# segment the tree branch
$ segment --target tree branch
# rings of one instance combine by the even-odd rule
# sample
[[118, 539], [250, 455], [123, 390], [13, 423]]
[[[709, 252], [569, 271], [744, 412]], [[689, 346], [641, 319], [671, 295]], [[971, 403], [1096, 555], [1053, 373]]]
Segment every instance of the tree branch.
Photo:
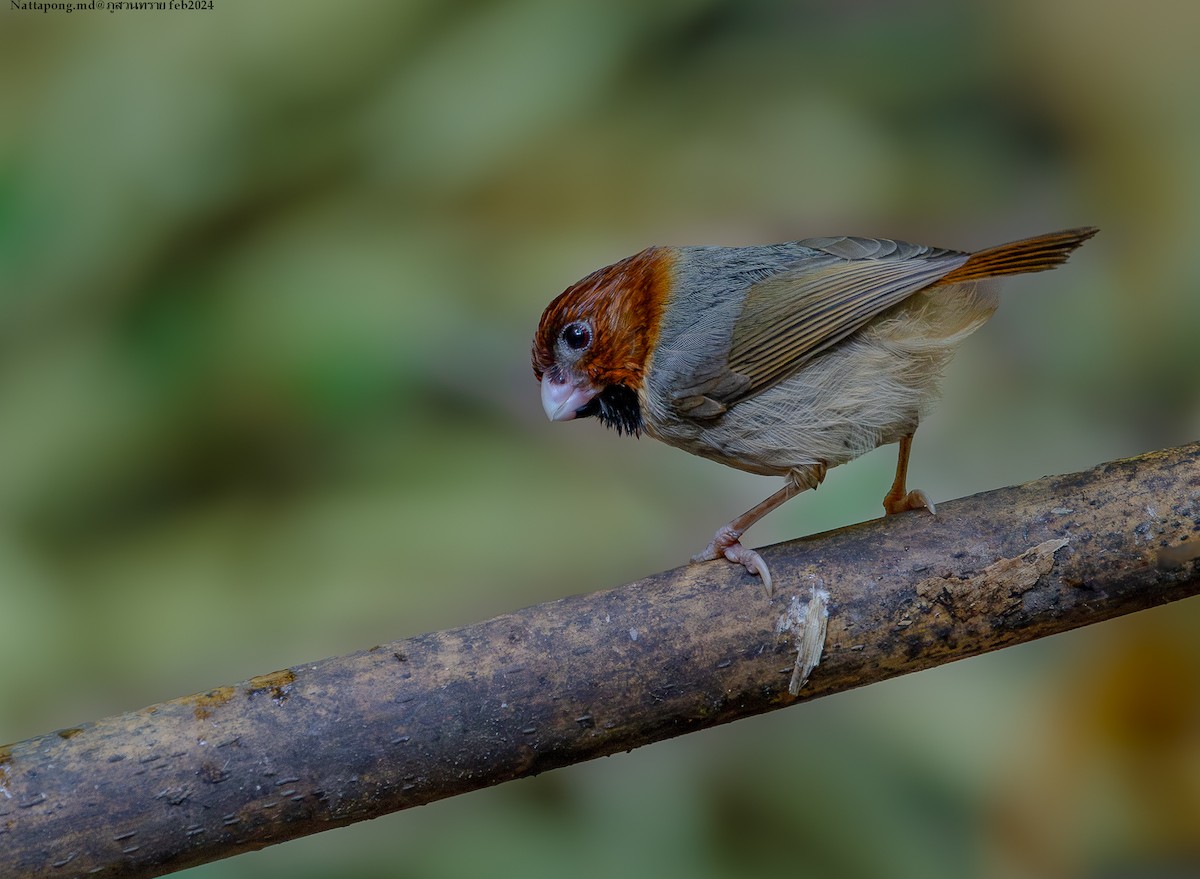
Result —
[[[779, 590], [771, 602], [739, 566], [716, 562], [679, 568], [606, 592], [567, 598], [461, 628], [422, 636], [290, 669], [0, 748], [0, 857], [7, 877], [154, 876], [501, 782], [608, 754], [1186, 597], [1200, 590], [1200, 449], [1197, 443], [939, 505], [936, 519], [918, 511], [779, 545], [765, 551]], [[819, 664], [797, 699], [787, 691], [818, 658]]]

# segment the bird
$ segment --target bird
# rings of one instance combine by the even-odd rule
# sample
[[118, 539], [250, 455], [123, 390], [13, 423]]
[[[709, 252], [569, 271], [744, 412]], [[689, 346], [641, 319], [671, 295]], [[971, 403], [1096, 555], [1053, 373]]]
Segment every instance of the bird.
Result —
[[882, 502], [887, 515], [936, 507], [923, 490], [907, 488], [907, 470], [914, 434], [937, 397], [943, 370], [963, 340], [990, 319], [999, 304], [998, 278], [1056, 268], [1099, 230], [1090, 226], [1049, 233], [973, 252], [856, 236], [816, 237], [781, 244], [748, 246], [654, 246], [587, 275], [552, 300], [542, 314], [532, 341], [531, 361], [546, 416], [554, 422], [593, 417], [619, 434], [648, 437], [743, 471], [785, 478], [784, 487], [721, 527], [693, 562], [727, 559], [760, 578], [770, 597], [774, 579], [761, 555], [741, 542], [746, 530], [785, 501], [822, 483], [828, 470], [885, 444], [899, 443], [895, 477]]

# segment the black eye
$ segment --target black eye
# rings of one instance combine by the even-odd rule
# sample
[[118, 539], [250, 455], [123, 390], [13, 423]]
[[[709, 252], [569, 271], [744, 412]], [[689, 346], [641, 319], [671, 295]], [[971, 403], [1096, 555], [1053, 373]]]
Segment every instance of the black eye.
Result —
[[561, 337], [568, 347], [574, 350], [579, 350], [585, 348], [590, 344], [591, 338], [591, 333], [589, 329], [584, 323], [574, 322], [565, 327], [562, 332]]

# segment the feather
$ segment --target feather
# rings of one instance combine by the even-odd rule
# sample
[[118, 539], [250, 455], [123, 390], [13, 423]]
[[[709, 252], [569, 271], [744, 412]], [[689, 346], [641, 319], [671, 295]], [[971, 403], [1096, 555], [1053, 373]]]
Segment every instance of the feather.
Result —
[[967, 254], [941, 252], [931, 258], [925, 256], [844, 261], [814, 269], [801, 267], [755, 284], [747, 294], [743, 311], [734, 327], [728, 362], [729, 370], [750, 380], [741, 396], [748, 396], [769, 387], [796, 370], [817, 354], [845, 338], [877, 316], [966, 262]]
[[1073, 251], [1097, 233], [1097, 227], [1082, 227], [1029, 238], [976, 252], [963, 264], [943, 277], [939, 283], [948, 284], [1013, 274], [1037, 272], [1052, 269], [1064, 263]]

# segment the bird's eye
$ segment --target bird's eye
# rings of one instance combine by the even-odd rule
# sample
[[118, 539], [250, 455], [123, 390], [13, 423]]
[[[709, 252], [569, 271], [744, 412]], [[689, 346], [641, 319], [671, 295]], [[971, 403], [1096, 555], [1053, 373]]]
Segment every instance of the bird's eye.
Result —
[[587, 347], [590, 343], [591, 339], [591, 332], [585, 324], [578, 322], [574, 322], [567, 325], [562, 332], [561, 337], [567, 346], [574, 350], [580, 350]]

